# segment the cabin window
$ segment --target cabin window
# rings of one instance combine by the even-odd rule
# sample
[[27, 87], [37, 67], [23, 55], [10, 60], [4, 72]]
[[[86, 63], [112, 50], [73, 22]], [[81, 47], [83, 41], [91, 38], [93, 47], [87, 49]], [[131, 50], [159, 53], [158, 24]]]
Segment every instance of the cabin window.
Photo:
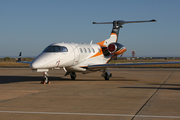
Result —
[[88, 50], [90, 54], [91, 52], [90, 48], [89, 47]]
[[64, 46], [51, 46], [51, 45], [47, 47], [43, 52], [68, 52], [68, 49]]
[[95, 53], [95, 50], [92, 48], [93, 53]]
[[87, 53], [87, 50], [84, 48], [85, 53]]
[[98, 47], [99, 54], [101, 52], [99, 48]]
[[80, 47], [79, 49], [82, 54], [83, 52], [83, 51]]

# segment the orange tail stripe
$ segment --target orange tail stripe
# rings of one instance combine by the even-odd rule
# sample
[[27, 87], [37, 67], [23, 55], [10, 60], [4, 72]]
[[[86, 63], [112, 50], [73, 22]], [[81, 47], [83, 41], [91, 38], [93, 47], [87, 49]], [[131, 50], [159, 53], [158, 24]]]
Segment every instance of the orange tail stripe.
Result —
[[96, 43], [102, 47], [106, 47], [104, 44], [105, 41], [105, 40], [98, 43]]

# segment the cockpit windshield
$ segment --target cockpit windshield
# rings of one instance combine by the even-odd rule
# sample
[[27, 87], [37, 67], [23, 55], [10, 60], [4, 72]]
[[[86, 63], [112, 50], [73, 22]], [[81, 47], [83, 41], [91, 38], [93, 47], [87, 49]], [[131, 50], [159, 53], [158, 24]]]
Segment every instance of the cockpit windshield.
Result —
[[68, 52], [68, 49], [64, 46], [53, 46], [51, 45], [46, 48], [45, 49], [43, 52]]

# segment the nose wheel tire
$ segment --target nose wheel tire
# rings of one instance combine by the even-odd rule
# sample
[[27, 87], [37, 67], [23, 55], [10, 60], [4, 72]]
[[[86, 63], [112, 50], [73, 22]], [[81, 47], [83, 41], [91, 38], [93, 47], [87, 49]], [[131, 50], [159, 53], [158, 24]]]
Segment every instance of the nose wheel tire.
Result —
[[41, 84], [50, 84], [50, 81], [49, 81], [47, 76], [45, 76], [44, 78], [43, 76], [43, 82], [42, 80]]
[[43, 79], [41, 83], [42, 84], [50, 84], [50, 81], [49, 81], [47, 76], [45, 75], [48, 75], [47, 72], [44, 72], [43, 75]]

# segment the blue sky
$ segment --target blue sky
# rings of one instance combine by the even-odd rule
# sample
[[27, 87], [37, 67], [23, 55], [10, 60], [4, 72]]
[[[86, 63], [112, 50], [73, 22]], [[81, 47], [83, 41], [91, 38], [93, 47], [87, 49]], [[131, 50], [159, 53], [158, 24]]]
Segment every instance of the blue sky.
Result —
[[143, 23], [125, 24], [120, 31], [118, 42], [127, 47], [127, 50], [124, 56], [131, 56], [131, 51], [135, 51], [137, 56], [175, 56], [180, 57], [180, 14], [179, 16], [180, 8], [180, 1], [178, 0], [114, 0], [44, 0], [0, 0], [0, 56], [18, 56], [19, 52], [23, 52], [23, 56], [36, 56], [42, 52], [45, 47], [52, 43], [60, 42], [89, 43], [92, 39], [94, 44], [108, 38], [112, 29], [112, 25], [93, 25], [92, 22], [110, 22], [114, 20], [148, 20], [155, 19], [158, 21], [154, 23]]

